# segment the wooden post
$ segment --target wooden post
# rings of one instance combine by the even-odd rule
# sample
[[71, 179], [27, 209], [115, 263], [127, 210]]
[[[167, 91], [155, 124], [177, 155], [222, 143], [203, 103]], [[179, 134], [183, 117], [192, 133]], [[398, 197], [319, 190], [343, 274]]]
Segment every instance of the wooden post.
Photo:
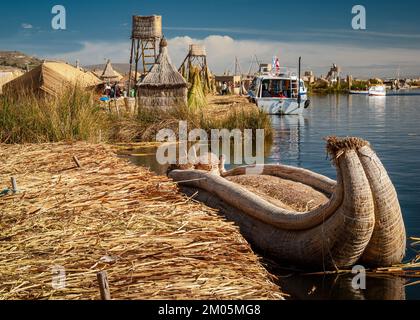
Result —
[[133, 37], [132, 39], [131, 47], [130, 62], [129, 74], [128, 91], [127, 90], [129, 98], [130, 96], [131, 85], [132, 77], [132, 72], [133, 56], [135, 48], [135, 41]]
[[137, 84], [138, 78], [138, 63], [140, 59], [139, 52], [140, 54], [140, 40], [137, 39], [137, 46], [135, 54], [135, 82], [134, 86], [138, 85]]
[[103, 300], [111, 300], [111, 297], [109, 289], [109, 285], [106, 271], [102, 271], [102, 272], [97, 273], [97, 277], [99, 285], [101, 298]]
[[73, 156], [73, 160], [78, 168], [81, 168], [82, 167], [77, 157], [75, 156]]
[[178, 72], [182, 73], [181, 72], [182, 68], [186, 63], [189, 58], [189, 54], [188, 54], [182, 63], [179, 69], [178, 68]]
[[301, 103], [301, 81], [300, 83], [301, 77], [301, 57], [299, 57], [298, 70], [298, 105], [300, 109]]
[[17, 193], [18, 189], [16, 179], [13, 177], [11, 177], [12, 189], [12, 190], [14, 194]]
[[347, 78], [348, 85], [348, 89], [351, 90], [352, 88], [353, 81], [353, 77], [350, 75], [348, 75]]

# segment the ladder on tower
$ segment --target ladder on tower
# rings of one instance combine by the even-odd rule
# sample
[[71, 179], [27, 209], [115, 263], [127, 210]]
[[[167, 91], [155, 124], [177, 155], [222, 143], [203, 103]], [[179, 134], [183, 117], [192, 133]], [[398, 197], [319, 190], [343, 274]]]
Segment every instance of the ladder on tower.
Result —
[[157, 49], [156, 42], [155, 38], [150, 40], [144, 41], [141, 42], [141, 53], [143, 68], [143, 74], [145, 75], [150, 72], [151, 69], [155, 63], [157, 58]]

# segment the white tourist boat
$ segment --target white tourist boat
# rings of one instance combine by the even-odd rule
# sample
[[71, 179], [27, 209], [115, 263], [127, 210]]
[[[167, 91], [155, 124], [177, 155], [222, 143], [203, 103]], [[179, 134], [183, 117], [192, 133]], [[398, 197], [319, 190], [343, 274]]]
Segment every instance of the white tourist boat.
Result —
[[376, 85], [369, 88], [369, 96], [386, 96], [386, 86], [384, 85]]
[[269, 114], [288, 115], [302, 115], [304, 110], [309, 107], [310, 102], [307, 98], [307, 90], [303, 80], [298, 77], [296, 73], [287, 68], [279, 68], [279, 70], [265, 73], [259, 75], [254, 79], [249, 92], [249, 97], [251, 101], [255, 102], [259, 109], [264, 111]]

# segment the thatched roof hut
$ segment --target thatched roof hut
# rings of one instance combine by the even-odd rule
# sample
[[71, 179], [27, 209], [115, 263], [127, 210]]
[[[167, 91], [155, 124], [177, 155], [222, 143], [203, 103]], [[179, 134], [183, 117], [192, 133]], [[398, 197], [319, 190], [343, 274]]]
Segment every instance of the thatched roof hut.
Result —
[[138, 94], [140, 106], [147, 107], [157, 107], [165, 109], [187, 103], [187, 83], [182, 76], [173, 65], [168, 54], [167, 45], [167, 41], [162, 38], [160, 45], [160, 53], [156, 63], [145, 77], [145, 78], [137, 83], [139, 90]]
[[2, 89], [5, 84], [19, 77], [25, 73], [21, 70], [16, 68], [2, 68], [0, 71], [0, 94], [2, 94]]
[[102, 81], [96, 77], [92, 73], [82, 71], [69, 64], [62, 62], [48, 61], [17, 78], [7, 83], [3, 86], [3, 90], [5, 93], [10, 92], [17, 92], [23, 90], [30, 91], [39, 94], [58, 95], [67, 85], [77, 85], [88, 89], [97, 87]]
[[116, 81], [120, 81], [123, 77], [123, 76], [114, 70], [112, 66], [111, 61], [108, 59], [104, 69], [101, 75], [100, 76], [101, 79], [105, 81], [109, 81], [113, 82]]

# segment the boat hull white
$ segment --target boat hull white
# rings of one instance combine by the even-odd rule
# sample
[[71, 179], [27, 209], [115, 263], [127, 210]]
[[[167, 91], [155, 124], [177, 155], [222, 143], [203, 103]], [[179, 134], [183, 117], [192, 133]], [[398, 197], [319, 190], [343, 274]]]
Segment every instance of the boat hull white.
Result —
[[302, 115], [305, 108], [305, 102], [307, 101], [302, 99], [300, 106], [295, 99], [289, 99], [267, 98], [259, 98], [255, 100], [259, 109], [269, 114], [284, 115]]
[[354, 90], [350, 90], [349, 94], [350, 92], [350, 94], [359, 95], [368, 95], [369, 93], [369, 91], [364, 91]]
[[369, 96], [386, 96], [386, 87], [382, 85], [377, 85], [379, 86], [374, 86], [369, 89]]

